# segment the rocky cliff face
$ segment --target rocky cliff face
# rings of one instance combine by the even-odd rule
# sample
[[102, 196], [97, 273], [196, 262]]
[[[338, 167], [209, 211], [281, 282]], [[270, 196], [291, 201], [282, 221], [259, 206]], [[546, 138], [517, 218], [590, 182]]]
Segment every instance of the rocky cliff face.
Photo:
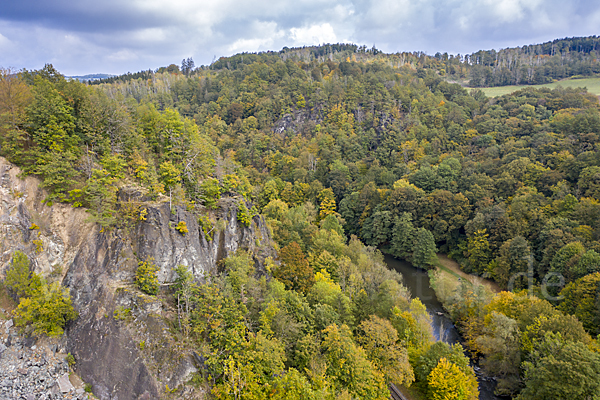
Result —
[[[186, 265], [200, 281], [217, 272], [218, 261], [241, 247], [253, 253], [259, 272], [266, 257], [273, 255], [268, 230], [262, 218], [255, 217], [250, 227], [241, 226], [237, 220], [237, 199], [223, 198], [214, 215], [224, 222], [224, 229], [216, 233], [213, 240], [207, 240], [194, 215], [180, 207], [170, 208], [168, 203], [143, 204], [148, 212], [145, 221], [140, 221], [131, 232], [112, 231], [104, 232], [96, 225], [86, 222], [88, 215], [85, 211], [62, 204], [47, 206], [42, 204], [45, 194], [34, 177], [19, 178], [19, 170], [0, 157], [0, 276], [4, 276], [14, 250], [22, 250], [28, 255], [37, 273], [58, 281], [68, 288], [79, 316], [66, 330], [67, 349], [77, 360], [76, 371], [87, 382], [92, 384], [94, 392], [100, 399], [151, 399], [167, 397], [167, 392], [185, 382], [196, 369], [190, 351], [177, 342], [169, 332], [168, 318], [173, 316], [171, 307], [158, 298], [145, 295], [136, 290], [133, 283], [138, 261], [152, 258], [159, 269], [159, 282], [168, 284], [173, 278], [173, 266]], [[201, 392], [189, 389], [177, 391], [177, 398], [203, 398]], [[173, 228], [182, 220], [190, 231], [183, 235]]]

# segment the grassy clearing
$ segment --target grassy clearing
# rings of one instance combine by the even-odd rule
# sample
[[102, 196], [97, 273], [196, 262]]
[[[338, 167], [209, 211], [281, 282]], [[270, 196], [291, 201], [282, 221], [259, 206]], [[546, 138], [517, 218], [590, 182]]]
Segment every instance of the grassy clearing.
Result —
[[482, 278], [481, 277], [469, 274], [461, 270], [459, 264], [455, 261], [450, 259], [444, 254], [438, 254], [439, 269], [451, 275], [455, 278], [465, 279], [473, 284], [482, 285], [486, 287], [489, 290], [494, 293], [499, 293], [501, 290], [497, 283], [491, 280]]
[[462, 277], [457, 273], [448, 268], [440, 263], [439, 263], [437, 267], [438, 269], [448, 274], [449, 274], [458, 279]]
[[458, 263], [449, 259], [445, 254], [438, 254], [438, 266], [435, 271], [430, 271], [430, 279], [431, 285], [434, 290], [439, 301], [446, 307], [454, 302], [454, 297], [457, 289], [459, 288], [461, 280], [468, 282], [473, 285], [473, 291], [478, 286], [483, 287], [485, 291], [491, 294], [500, 292], [500, 289], [496, 283], [490, 280], [484, 279], [480, 277], [468, 274], [460, 270]]
[[595, 77], [593, 78], [587, 78], [575, 79], [571, 78], [547, 84], [537, 85], [522, 85], [479, 88], [489, 97], [498, 97], [503, 95], [512, 93], [518, 90], [529, 87], [538, 88], [547, 87], [553, 89], [559, 86], [576, 88], [578, 87], [587, 88], [588, 92], [598, 96], [600, 96], [600, 77]]

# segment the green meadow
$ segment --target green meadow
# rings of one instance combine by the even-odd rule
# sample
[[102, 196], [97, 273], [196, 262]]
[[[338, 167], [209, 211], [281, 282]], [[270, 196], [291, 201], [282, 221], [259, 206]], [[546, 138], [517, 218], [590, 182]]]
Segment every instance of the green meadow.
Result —
[[588, 92], [600, 96], [600, 77], [589, 78], [575, 79], [571, 78], [547, 84], [535, 85], [518, 85], [481, 88], [481, 90], [489, 97], [496, 97], [511, 93], [518, 90], [529, 87], [539, 88], [542, 87], [555, 88], [559, 86], [566, 87], [583, 87], [587, 88]]

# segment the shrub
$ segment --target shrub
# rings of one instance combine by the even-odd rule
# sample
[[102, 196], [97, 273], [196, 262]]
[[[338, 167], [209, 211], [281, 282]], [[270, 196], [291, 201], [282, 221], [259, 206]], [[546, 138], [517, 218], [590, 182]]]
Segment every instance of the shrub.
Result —
[[204, 202], [204, 205], [208, 208], [216, 208], [219, 199], [221, 195], [221, 189], [218, 180], [210, 178], [202, 182], [200, 186], [202, 194], [201, 197]]
[[10, 266], [6, 274], [5, 285], [18, 297], [30, 296], [33, 290], [32, 285], [32, 280], [30, 277], [29, 264], [29, 260], [25, 254], [20, 251], [16, 251], [13, 256]]
[[189, 232], [187, 225], [185, 221], [180, 221], [175, 228], [178, 231], [184, 236]]
[[158, 268], [152, 261], [152, 259], [148, 259], [147, 261], [140, 261], [138, 268], [136, 272], [136, 284], [139, 289], [143, 292], [150, 295], [155, 295], [158, 293], [159, 285], [157, 274]]
[[117, 320], [127, 320], [131, 315], [131, 310], [130, 308], [126, 308], [122, 306], [118, 306], [113, 313], [114, 318]]
[[6, 276], [5, 285], [21, 299], [15, 312], [16, 322], [20, 326], [33, 328], [33, 334], [45, 334], [49, 336], [62, 336], [64, 326], [69, 321], [76, 318], [77, 314], [72, 305], [70, 297], [66, 289], [60, 287], [58, 283], [48, 285], [45, 280], [38, 275], [29, 271], [29, 260], [24, 253], [16, 251]]
[[76, 361], [75, 360], [74, 356], [70, 353], [69, 352], [65, 358], [65, 359], [71, 368], [72, 367], [74, 366]]
[[248, 210], [247, 206], [246, 206], [244, 201], [241, 201], [238, 206], [237, 218], [239, 222], [243, 224], [244, 226], [249, 227], [251, 223], [253, 217], [256, 213], [256, 211], [254, 207], [250, 210]]
[[213, 238], [214, 233], [213, 232], [213, 224], [211, 220], [206, 216], [203, 215], [199, 217], [198, 221], [199, 225], [201, 228], [207, 241], [211, 241]]
[[20, 299], [20, 302], [15, 313], [18, 326], [32, 326], [34, 334], [44, 334], [48, 336], [59, 336], [63, 334], [63, 329], [67, 322], [76, 318], [77, 314], [72, 305], [70, 296], [65, 288], [61, 288], [57, 282], [49, 285], [42, 279], [41, 284], [30, 297], [24, 297]]

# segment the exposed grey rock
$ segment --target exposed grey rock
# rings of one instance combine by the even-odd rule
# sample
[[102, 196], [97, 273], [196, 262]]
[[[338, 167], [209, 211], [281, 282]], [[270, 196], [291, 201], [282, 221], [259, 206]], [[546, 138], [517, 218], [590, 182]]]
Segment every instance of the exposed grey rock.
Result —
[[[212, 217], [223, 222], [224, 229], [215, 232], [211, 241], [198, 226], [197, 216], [175, 205], [172, 211], [168, 203], [145, 204], [147, 218], [129, 232], [117, 231], [101, 232], [98, 226], [85, 222], [90, 214], [61, 203], [48, 207], [40, 202], [46, 197], [35, 178], [18, 179], [19, 170], [0, 157], [0, 275], [4, 274], [14, 250], [22, 250], [28, 255], [36, 273], [46, 275], [57, 270], [61, 271], [59, 279], [64, 287], [68, 288], [79, 317], [68, 325], [63, 341], [50, 346], [50, 363], [40, 361], [35, 375], [40, 376], [47, 370], [47, 378], [37, 380], [48, 395], [56, 397], [58, 389], [51, 385], [59, 375], [68, 371], [68, 366], [52, 361], [61, 353], [71, 352], [76, 360], [75, 371], [88, 383], [93, 385], [95, 395], [100, 399], [159, 398], [165, 383], [174, 388], [186, 381], [197, 369], [189, 354], [178, 354], [175, 346], [169, 346], [168, 327], [165, 323], [162, 303], [142, 295], [132, 288], [138, 261], [152, 258], [159, 269], [159, 283], [170, 283], [174, 277], [173, 268], [184, 264], [201, 281], [217, 272], [217, 262], [241, 248], [247, 249], [254, 257], [258, 273], [265, 273], [264, 260], [274, 254], [265, 220], [255, 216], [250, 227], [243, 227], [237, 220], [237, 205], [241, 199], [230, 197], [221, 199], [219, 209], [211, 211]], [[6, 336], [5, 347], [21, 349], [20, 341], [35, 352], [45, 347], [17, 336]], [[122, 189], [117, 197], [121, 200], [149, 201], [142, 189]], [[129, 324], [114, 318], [114, 311], [119, 306], [131, 309], [133, 323]], [[180, 222], [185, 222], [189, 232], [184, 236], [173, 228]], [[43, 243], [43, 251], [39, 254], [31, 240], [39, 238]], [[140, 341], [146, 342], [146, 350], [140, 351]], [[20, 353], [21, 360], [29, 359], [29, 354]], [[29, 229], [34, 221], [41, 229]], [[14, 192], [24, 193], [16, 199]]]
[[66, 373], [59, 377], [57, 381], [59, 388], [62, 393], [67, 393], [73, 389], [75, 389], [74, 388], [69, 379], [69, 375], [70, 374]]

